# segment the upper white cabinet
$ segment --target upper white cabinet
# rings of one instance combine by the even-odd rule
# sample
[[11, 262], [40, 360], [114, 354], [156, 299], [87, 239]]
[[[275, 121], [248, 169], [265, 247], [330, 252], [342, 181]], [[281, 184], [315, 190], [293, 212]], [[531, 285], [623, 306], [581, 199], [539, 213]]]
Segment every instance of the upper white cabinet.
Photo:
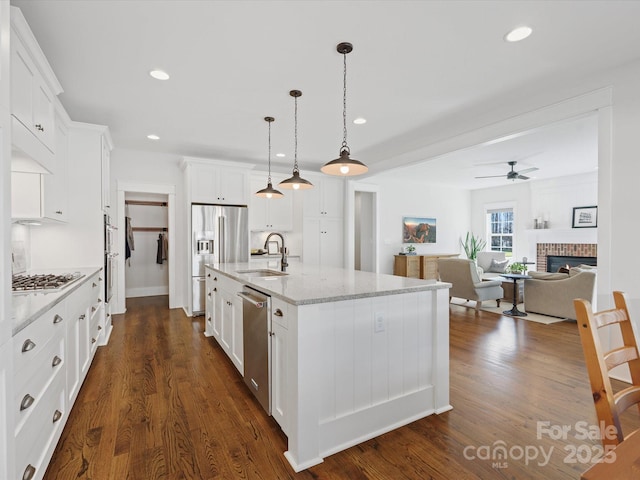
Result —
[[[256, 192], [266, 187], [268, 174], [251, 174], [250, 187], [249, 218], [250, 230], [255, 231], [275, 230], [276, 231], [289, 231], [293, 230], [293, 198], [297, 193], [290, 190], [282, 190], [284, 196], [280, 198], [274, 198], [268, 199], [255, 196]], [[272, 183], [274, 188], [278, 189], [278, 183], [287, 177], [272, 175]]]
[[185, 172], [186, 187], [191, 203], [248, 205], [249, 197], [249, 171], [253, 165], [242, 166], [243, 164], [186, 157], [182, 161]]
[[304, 191], [303, 194], [304, 213], [305, 217], [309, 216], [320, 217], [344, 217], [344, 181], [338, 178], [322, 177], [310, 177], [310, 181], [314, 184], [314, 188]]
[[102, 210], [108, 214], [111, 206], [111, 196], [110, 173], [110, 157], [113, 146], [110, 136], [106, 130], [101, 139], [101, 202]]
[[55, 110], [56, 97], [62, 89], [19, 8], [11, 7], [11, 103], [13, 146], [16, 151], [33, 160], [46, 170], [51, 172], [56, 148]]
[[50, 166], [51, 173], [44, 174], [28, 172], [12, 171], [12, 219], [42, 219], [66, 222], [68, 218], [68, 133], [65, 117], [56, 114], [56, 151], [53, 162]]
[[309, 178], [315, 188], [303, 191], [303, 209], [304, 213], [303, 228], [303, 262], [308, 263], [340, 267], [344, 266], [344, 179], [327, 177], [315, 177]]

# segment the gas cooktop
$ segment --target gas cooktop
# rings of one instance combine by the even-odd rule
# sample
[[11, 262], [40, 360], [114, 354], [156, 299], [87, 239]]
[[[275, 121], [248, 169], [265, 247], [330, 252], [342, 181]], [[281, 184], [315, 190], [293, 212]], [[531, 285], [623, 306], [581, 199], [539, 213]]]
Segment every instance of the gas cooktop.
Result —
[[85, 276], [78, 272], [73, 273], [53, 274], [17, 274], [12, 276], [12, 289], [14, 292], [51, 291], [59, 290]]

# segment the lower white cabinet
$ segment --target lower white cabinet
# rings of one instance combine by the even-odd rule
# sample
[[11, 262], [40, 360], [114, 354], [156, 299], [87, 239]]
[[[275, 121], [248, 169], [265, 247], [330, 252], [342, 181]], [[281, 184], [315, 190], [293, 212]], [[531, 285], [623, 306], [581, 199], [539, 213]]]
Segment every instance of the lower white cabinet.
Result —
[[287, 368], [289, 364], [288, 357], [288, 325], [296, 311], [295, 307], [291, 306], [285, 302], [272, 297], [272, 302], [271, 309], [272, 313], [271, 332], [271, 378], [272, 386], [271, 393], [272, 415], [274, 419], [278, 422], [284, 433], [288, 435], [287, 408]]
[[207, 269], [206, 277], [207, 285], [205, 320], [205, 335], [214, 337], [242, 375], [244, 375], [243, 329], [242, 306], [242, 301], [237, 294], [243, 288], [240, 283], [210, 269]]
[[59, 439], [81, 385], [89, 368], [103, 330], [104, 312], [102, 297], [102, 284], [100, 276], [98, 272], [87, 279], [64, 299], [53, 306], [12, 338], [13, 360], [13, 398], [11, 415], [14, 420], [15, 471], [18, 478], [37, 480], [42, 478]]

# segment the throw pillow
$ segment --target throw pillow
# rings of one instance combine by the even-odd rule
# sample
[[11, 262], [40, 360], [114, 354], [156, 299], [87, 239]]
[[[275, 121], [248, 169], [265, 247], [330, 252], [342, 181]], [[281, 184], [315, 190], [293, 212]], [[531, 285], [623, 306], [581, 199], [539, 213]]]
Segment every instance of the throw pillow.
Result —
[[509, 261], [508, 259], [497, 261], [499, 260], [493, 259], [492, 258], [491, 263], [491, 264], [488, 270], [488, 272], [497, 273], [504, 273], [506, 268]]

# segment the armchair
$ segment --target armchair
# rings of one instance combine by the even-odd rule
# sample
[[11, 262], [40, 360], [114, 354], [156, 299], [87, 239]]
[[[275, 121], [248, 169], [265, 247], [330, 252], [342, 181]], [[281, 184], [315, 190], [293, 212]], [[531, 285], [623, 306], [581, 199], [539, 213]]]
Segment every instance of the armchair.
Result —
[[482, 301], [489, 300], [496, 300], [498, 307], [503, 296], [502, 280], [481, 281], [475, 263], [469, 259], [449, 258], [442, 258], [438, 260], [438, 268], [441, 281], [451, 283], [450, 297], [456, 297], [476, 301], [476, 311], [481, 307]]

